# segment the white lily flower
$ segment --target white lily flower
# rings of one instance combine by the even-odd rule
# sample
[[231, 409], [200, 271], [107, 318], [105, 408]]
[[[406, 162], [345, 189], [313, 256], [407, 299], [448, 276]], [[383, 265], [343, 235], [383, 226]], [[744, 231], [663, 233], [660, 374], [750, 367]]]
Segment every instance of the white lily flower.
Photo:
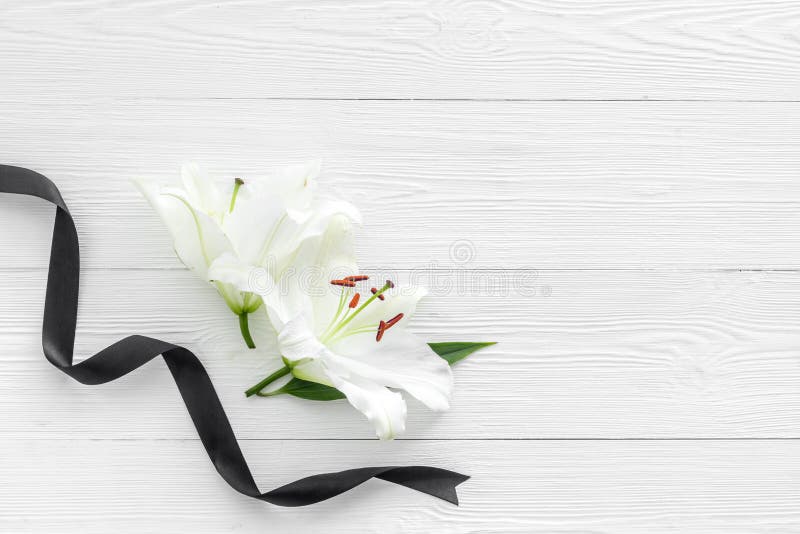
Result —
[[208, 271], [212, 263], [223, 254], [232, 255], [244, 264], [256, 266], [279, 272], [287, 266], [305, 240], [321, 235], [325, 230], [331, 217], [342, 214], [357, 221], [360, 216], [351, 203], [335, 200], [314, 198], [315, 180], [321, 170], [318, 162], [281, 168], [267, 177], [244, 180], [237, 178], [231, 181], [228, 188], [222, 190], [196, 164], [186, 164], [181, 168], [182, 186], [158, 184], [150, 181], [139, 180], [134, 183], [160, 216], [173, 238], [175, 251], [182, 262], [202, 279], [213, 283], [231, 310], [239, 316], [243, 336], [249, 347], [254, 347], [246, 318], [262, 304], [259, 296], [213, 279]]
[[306, 244], [298, 257], [298, 265], [307, 266], [308, 271], [295, 271], [278, 279], [240, 262], [232, 255], [223, 255], [211, 267], [211, 277], [233, 284], [243, 291], [254, 292], [262, 297], [271, 322], [277, 333], [277, 340], [286, 368], [274, 374], [259, 385], [262, 389], [270, 382], [290, 372], [297, 378], [334, 387], [343, 393], [351, 405], [363, 413], [374, 426], [379, 439], [390, 439], [404, 432], [407, 409], [403, 395], [388, 388], [404, 390], [435, 411], [448, 410], [453, 383], [451, 368], [426, 343], [408, 331], [406, 326], [425, 290], [397, 286], [388, 281], [380, 287], [370, 288], [366, 275], [359, 275], [353, 258], [350, 225], [346, 218], [334, 218], [325, 234]]

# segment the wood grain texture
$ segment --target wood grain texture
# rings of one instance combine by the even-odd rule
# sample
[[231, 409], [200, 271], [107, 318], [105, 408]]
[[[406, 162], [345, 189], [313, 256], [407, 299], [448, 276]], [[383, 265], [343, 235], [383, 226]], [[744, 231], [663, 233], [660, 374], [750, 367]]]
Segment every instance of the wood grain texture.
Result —
[[726, 534], [732, 532], [794, 532], [800, 529], [800, 463], [786, 460], [800, 456], [799, 441], [708, 441], [674, 442], [521, 441], [375, 442], [349, 441], [244, 441], [243, 448], [261, 486], [268, 489], [302, 474], [372, 464], [424, 462], [468, 471], [473, 477], [460, 487], [460, 508], [380, 481], [372, 481], [340, 497], [308, 508], [278, 508], [240, 497], [221, 482], [196, 441], [1, 440], [0, 465], [8, 483], [0, 484], [0, 528], [5, 532], [54, 532], [67, 527], [87, 534], [110, 532], [162, 533], [166, 530], [200, 533], [315, 532], [351, 533], [422, 532], [466, 533], [639, 532], [696, 532]]
[[[84, 268], [77, 348], [87, 355], [132, 332], [149, 334], [191, 347], [205, 362], [264, 490], [304, 475], [370, 464], [430, 464], [461, 470], [474, 477], [461, 487], [460, 509], [378, 481], [312, 508], [280, 510], [233, 494], [212, 470], [163, 363], [157, 362], [102, 388], [80, 386], [51, 368], [41, 355], [39, 336], [53, 209], [35, 200], [0, 195], [0, 532], [202, 532], [684, 533], [800, 532], [800, 327], [800, 85], [798, 81], [800, 4], [786, 0], [666, 1], [354, 0], [345, 4], [320, 1], [36, 0], [0, 3], [0, 162], [35, 168], [57, 181], [77, 220]], [[433, 287], [412, 327], [429, 340], [495, 340], [501, 343], [458, 364], [452, 411], [436, 415], [411, 402], [407, 439], [379, 443], [362, 417], [342, 402], [321, 404], [286, 398], [246, 400], [241, 391], [273, 367], [266, 328], [255, 327], [263, 352], [245, 353], [231, 316], [218, 297], [179, 264], [159, 223], [128, 181], [137, 176], [172, 178], [184, 160], [198, 160], [222, 179], [260, 174], [273, 166], [315, 157], [325, 159], [324, 189], [359, 205], [367, 222], [357, 238], [364, 267]]]
[[[448, 290], [443, 283], [421, 305], [412, 325], [415, 332], [429, 340], [495, 340], [501, 343], [477, 354], [455, 367], [457, 387], [451, 411], [434, 415], [412, 400], [407, 438], [593, 438], [800, 437], [800, 365], [797, 358], [800, 335], [795, 319], [800, 315], [800, 272], [702, 272], [561, 271], [541, 273], [526, 285], [489, 291], [465, 284]], [[211, 288], [184, 271], [91, 271], [84, 278], [76, 352], [84, 358], [130, 332], [152, 335], [195, 349], [206, 365], [240, 438], [370, 438], [373, 429], [344, 402], [316, 403], [290, 398], [246, 399], [242, 392], [280, 365], [266, 328], [256, 332], [261, 351], [247, 351], [239, 337], [234, 318]], [[7, 272], [0, 287], [0, 343], [6, 355], [0, 362], [1, 397], [4, 435], [52, 439], [68, 436], [190, 438], [195, 434], [165, 365], [160, 360], [114, 383], [97, 387], [81, 386], [51, 368], [42, 356], [38, 339], [45, 272]], [[506, 273], [482, 272], [483, 277], [501, 279]]]
[[66, 3], [42, 0], [33, 2], [8, 2], [0, 7], [0, 68], [5, 75], [0, 95], [16, 101], [38, 98], [102, 99], [112, 97], [321, 98], [640, 99], [672, 99], [797, 100], [800, 60], [797, 29], [800, 10], [795, 2], [741, 0], [698, 4], [691, 0], [669, 0], [655, 3], [644, 0], [566, 1], [470, 0], [402, 1], [356, 0], [340, 6], [323, 1], [275, 1], [167, 2], [108, 0]]
[[[74, 212], [83, 245], [84, 268], [179, 267], [163, 227], [129, 181], [137, 176], [171, 179], [178, 176], [180, 162], [193, 158], [205, 163], [222, 179], [263, 173], [274, 165], [321, 156], [326, 163], [323, 187], [334, 194], [351, 199], [364, 212], [365, 226], [358, 240], [361, 262], [388, 267], [573, 269], [690, 268], [797, 268], [800, 264], [800, 103], [681, 103], [341, 102], [161, 101], [0, 104], [0, 144], [5, 162], [36, 168], [58, 182]], [[45, 266], [53, 211], [36, 200], [0, 199], [0, 242], [14, 252], [3, 259], [1, 269]], [[457, 256], [458, 247], [466, 247], [468, 256]]]

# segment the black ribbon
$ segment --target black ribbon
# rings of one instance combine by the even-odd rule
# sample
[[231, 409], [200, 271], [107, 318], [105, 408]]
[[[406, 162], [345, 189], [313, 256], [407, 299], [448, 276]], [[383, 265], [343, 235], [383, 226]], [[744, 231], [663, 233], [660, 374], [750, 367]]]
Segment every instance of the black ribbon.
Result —
[[325, 500], [347, 491], [372, 478], [385, 480], [458, 504], [456, 487], [470, 477], [452, 471], [426, 466], [408, 466], [368, 467], [310, 476], [262, 494], [255, 483], [212, 383], [199, 359], [187, 349], [157, 339], [136, 335], [125, 338], [77, 364], [72, 364], [77, 316], [80, 266], [78, 237], [72, 217], [55, 184], [43, 175], [24, 168], [0, 165], [0, 192], [31, 195], [48, 201], [57, 206], [51, 249], [42, 334], [43, 352], [50, 363], [80, 383], [94, 385], [109, 382], [125, 375], [161, 354], [167, 364], [207, 453], [217, 471], [232, 488], [247, 496], [281, 506], [304, 506]]

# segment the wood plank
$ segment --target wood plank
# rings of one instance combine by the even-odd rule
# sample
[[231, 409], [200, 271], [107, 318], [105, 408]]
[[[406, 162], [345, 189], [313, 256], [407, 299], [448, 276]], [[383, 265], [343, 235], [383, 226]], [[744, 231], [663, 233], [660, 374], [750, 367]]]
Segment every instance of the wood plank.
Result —
[[6, 100], [68, 98], [78, 102], [112, 97], [225, 98], [388, 98], [593, 99], [744, 99], [797, 100], [800, 62], [796, 32], [800, 11], [795, 3], [784, 0], [740, 0], [699, 4], [691, 0], [578, 2], [552, 0], [532, 3], [509, 0], [478, 2], [463, 0], [417, 2], [380, 0], [358, 0], [335, 6], [322, 0], [302, 2], [270, 1], [163, 2], [110, 0], [70, 3], [41, 0], [5, 4], [0, 12], [0, 39], [5, 44], [0, 59], [4, 79], [0, 94]]
[[0, 486], [0, 528], [7, 532], [50, 532], [63, 530], [65, 522], [84, 533], [192, 531], [196, 533], [281, 531], [328, 532], [432, 532], [462, 533], [485, 532], [524, 533], [581, 532], [688, 532], [721, 533], [740, 532], [792, 532], [800, 528], [797, 498], [800, 493], [800, 463], [791, 460], [800, 455], [799, 441], [580, 442], [482, 441], [429, 441], [384, 443], [357, 441], [245, 441], [244, 452], [264, 490], [304, 475], [365, 465], [426, 464], [447, 466], [473, 475], [460, 489], [460, 508], [380, 481], [372, 481], [333, 500], [305, 508], [279, 508], [247, 499], [229, 489], [213, 470], [198, 441], [0, 440], [0, 465], [8, 482]]
[[[0, 104], [0, 129], [4, 162], [37, 168], [58, 182], [78, 221], [85, 268], [180, 267], [160, 223], [128, 181], [135, 176], [174, 178], [182, 161], [197, 158], [221, 177], [252, 176], [280, 163], [321, 156], [327, 161], [323, 188], [353, 200], [364, 212], [366, 224], [358, 239], [361, 261], [400, 268], [433, 267], [570, 269], [581, 268], [800, 268], [800, 149], [800, 104], [673, 103], [373, 102], [157, 101], [96, 103]], [[43, 268], [50, 239], [51, 209], [34, 200], [24, 201], [0, 197], [0, 241], [6, 249], [0, 268]], [[468, 262], [453, 252], [466, 246]]]
[[[492, 340], [501, 342], [455, 367], [457, 389], [449, 413], [433, 414], [411, 401], [408, 438], [547, 438], [800, 437], [800, 367], [797, 363], [800, 334], [796, 319], [800, 314], [800, 272], [703, 272], [545, 271], [522, 287], [507, 279], [498, 286], [509, 288], [505, 295], [465, 283], [449, 288], [442, 282], [422, 304], [411, 328], [427, 340]], [[86, 272], [81, 298], [77, 353], [83, 357], [131, 333], [152, 335], [195, 349], [207, 366], [237, 432], [242, 438], [370, 438], [373, 434], [369, 424], [344, 402], [317, 403], [290, 398], [245, 399], [243, 391], [280, 365], [264, 330], [255, 332], [262, 352], [244, 350], [234, 318], [212, 290], [184, 271], [143, 271]], [[0, 342], [4, 356], [0, 361], [0, 398], [4, 435], [50, 439], [91, 436], [98, 438], [128, 437], [193, 438], [195, 433], [163, 362], [157, 361], [114, 383], [96, 387], [81, 386], [51, 368], [41, 354], [39, 336], [45, 272], [7, 272], [0, 283]], [[500, 279], [508, 273], [484, 272], [480, 275]]]

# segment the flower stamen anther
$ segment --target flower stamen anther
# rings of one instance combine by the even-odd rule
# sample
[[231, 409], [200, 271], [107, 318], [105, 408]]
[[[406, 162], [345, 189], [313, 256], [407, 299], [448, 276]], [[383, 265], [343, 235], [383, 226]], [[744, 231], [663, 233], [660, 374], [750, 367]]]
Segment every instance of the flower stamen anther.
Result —
[[396, 324], [404, 317], [404, 313], [400, 313], [387, 321], [381, 320], [379, 324], [376, 339], [377, 342], [380, 342], [384, 335], [386, 331]]
[[379, 325], [376, 337], [376, 342], [380, 342], [387, 328], [387, 324], [385, 321], [381, 320], [379, 324]]
[[386, 323], [388, 328], [395, 325], [396, 324], [404, 317], [404, 313], [399, 313], [388, 321]]

